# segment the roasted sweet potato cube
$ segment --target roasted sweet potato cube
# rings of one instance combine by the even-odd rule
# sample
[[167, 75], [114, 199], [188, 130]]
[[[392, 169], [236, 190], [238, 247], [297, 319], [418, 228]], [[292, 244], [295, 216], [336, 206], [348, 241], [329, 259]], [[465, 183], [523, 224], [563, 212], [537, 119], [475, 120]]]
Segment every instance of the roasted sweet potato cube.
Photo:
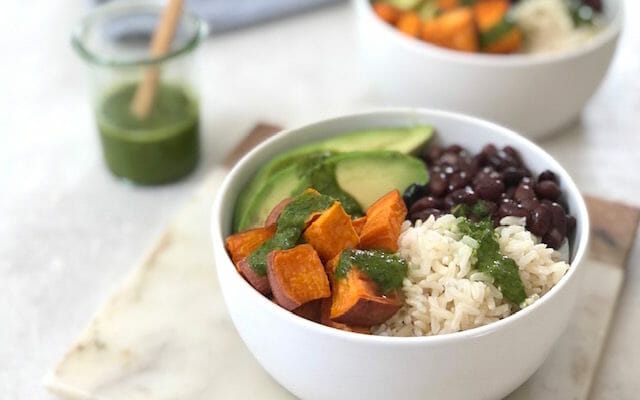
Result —
[[378, 199], [367, 211], [365, 223], [361, 233], [359, 247], [362, 249], [379, 249], [394, 252], [398, 251], [398, 246], [397, 242], [401, 231], [401, 227], [407, 213], [407, 209], [399, 190], [395, 190]]
[[399, 310], [402, 304], [396, 290], [388, 295], [379, 294], [375, 283], [355, 267], [352, 267], [344, 277], [336, 277], [333, 281], [333, 290], [330, 317], [332, 321], [354, 326], [368, 327], [382, 323], [388, 319]]
[[325, 299], [321, 300], [320, 313], [320, 323], [327, 326], [334, 328], [339, 329], [346, 331], [366, 334], [370, 334], [370, 328], [366, 327], [352, 326], [345, 324], [333, 321], [330, 319], [330, 315], [332, 300], [330, 297]]
[[272, 236], [275, 232], [275, 226], [270, 227], [252, 229], [234, 234], [229, 236], [225, 239], [225, 247], [230, 254], [233, 262], [236, 266], [240, 260], [248, 256], [255, 251], [258, 247]]
[[235, 265], [240, 273], [256, 290], [265, 295], [268, 295], [271, 291], [270, 284], [267, 275], [260, 275], [255, 272], [250, 266], [247, 259], [244, 258]]
[[461, 51], [474, 52], [478, 51], [478, 36], [473, 17], [473, 13], [470, 8], [458, 8], [451, 11], [446, 12], [440, 16], [424, 23], [422, 27], [421, 38], [426, 41], [444, 47]]
[[483, 51], [490, 53], [499, 54], [505, 54], [512, 53], [519, 50], [522, 44], [523, 38], [521, 30], [516, 26], [512, 26], [510, 30], [505, 34], [499, 38], [488, 44], [483, 47]]
[[419, 15], [415, 12], [412, 11], [402, 12], [396, 23], [396, 28], [401, 32], [409, 36], [417, 38], [420, 34], [422, 23]]
[[364, 216], [352, 220], [352, 224], [357, 234], [360, 235], [366, 221], [366, 216]]
[[501, 22], [509, 10], [510, 4], [509, 0], [485, 0], [474, 3], [473, 8], [473, 15], [477, 25], [478, 29], [482, 32], [489, 30]]
[[339, 202], [336, 202], [328, 209], [323, 212], [304, 232], [303, 237], [317, 252], [321, 259], [325, 262], [331, 259], [341, 252], [344, 248], [354, 248], [358, 245], [359, 239], [358, 235], [353, 226], [351, 218], [344, 210]]
[[292, 198], [286, 198], [280, 202], [275, 206], [267, 217], [265, 221], [265, 227], [273, 226], [277, 224], [277, 220], [281, 213], [284, 209], [292, 200]]
[[318, 300], [310, 301], [292, 310], [293, 313], [301, 317], [314, 322], [321, 323], [321, 303], [326, 299], [320, 299]]
[[384, 21], [390, 24], [395, 24], [399, 18], [401, 14], [401, 10], [383, 1], [379, 1], [373, 4], [374, 11], [378, 16], [380, 18]]
[[443, 11], [447, 11], [461, 6], [461, 0], [438, 0], [438, 8]]
[[270, 253], [267, 258], [267, 275], [275, 301], [285, 309], [292, 310], [310, 301], [328, 297], [331, 295], [329, 282], [322, 263], [318, 255], [312, 246], [308, 244], [302, 244], [288, 250], [277, 250]]

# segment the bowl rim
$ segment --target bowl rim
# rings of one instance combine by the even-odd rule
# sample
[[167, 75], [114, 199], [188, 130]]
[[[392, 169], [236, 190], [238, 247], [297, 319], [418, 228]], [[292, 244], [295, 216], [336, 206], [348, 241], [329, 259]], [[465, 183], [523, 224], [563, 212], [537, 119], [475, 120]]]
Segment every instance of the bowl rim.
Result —
[[[533, 142], [510, 129], [483, 119], [455, 112], [425, 108], [401, 107], [385, 107], [363, 112], [357, 112], [320, 120], [281, 131], [261, 143], [243, 156], [229, 172], [218, 189], [211, 211], [210, 227], [214, 253], [224, 253], [224, 256], [216, 257], [216, 261], [224, 259], [224, 266], [217, 263], [215, 267], [220, 277], [219, 268], [230, 269], [229, 273], [239, 282], [239, 286], [251, 303], [267, 312], [273, 313], [280, 318], [301, 328], [310, 330], [320, 335], [333, 335], [348, 341], [360, 343], [382, 343], [392, 345], [431, 345], [456, 342], [491, 334], [502, 329], [534, 312], [561, 291], [574, 276], [581, 267], [589, 241], [590, 223], [584, 199], [570, 175], [550, 154]], [[397, 116], [401, 114], [406, 116], [407, 121], [412, 121], [411, 116], [418, 114], [428, 117], [436, 116], [486, 127], [498, 135], [512, 141], [517, 148], [537, 152], [548, 167], [561, 177], [565, 193], [575, 197], [577, 207], [575, 216], [581, 223], [580, 231], [576, 230], [575, 239], [580, 241], [568, 270], [558, 283], [531, 305], [517, 312], [495, 322], [462, 331], [437, 335], [404, 337], [371, 335], [345, 331], [320, 324], [301, 317], [279, 306], [257, 291], [238, 273], [225, 249], [220, 216], [223, 210], [225, 194], [239, 173], [252, 159], [293, 135], [304, 135], [304, 131], [321, 124], [331, 124], [350, 119], [364, 119], [385, 114]]]
[[470, 65], [478, 65], [494, 67], [525, 67], [535, 65], [558, 63], [581, 57], [592, 52], [617, 38], [623, 29], [625, 12], [623, 0], [608, 0], [617, 3], [617, 11], [606, 24], [604, 29], [582, 45], [572, 48], [553, 52], [521, 54], [497, 55], [478, 53], [469, 53], [440, 47], [405, 35], [379, 18], [375, 14], [369, 0], [352, 0], [358, 19], [362, 18], [366, 22], [380, 30], [392, 40], [409, 51], [451, 62], [455, 62]]

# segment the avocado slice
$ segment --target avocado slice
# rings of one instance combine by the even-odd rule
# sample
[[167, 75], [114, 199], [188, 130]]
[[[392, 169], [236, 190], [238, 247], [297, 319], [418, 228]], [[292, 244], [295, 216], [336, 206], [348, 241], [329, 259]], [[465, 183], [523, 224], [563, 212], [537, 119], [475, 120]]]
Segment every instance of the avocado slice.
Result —
[[386, 2], [395, 7], [405, 11], [412, 10], [416, 9], [422, 2], [422, 0], [389, 0]]
[[241, 231], [262, 225], [273, 208], [284, 199], [300, 193], [311, 184], [307, 177], [300, 173], [299, 169], [296, 165], [292, 165], [280, 171], [268, 179], [261, 189], [254, 197], [249, 204], [246, 212], [239, 221], [238, 231]]
[[392, 151], [377, 150], [365, 152], [352, 152], [333, 155], [319, 161], [320, 165], [313, 167], [325, 171], [329, 171], [336, 178], [314, 183], [310, 169], [300, 169], [298, 165], [292, 165], [278, 172], [269, 178], [248, 206], [247, 211], [239, 221], [238, 230], [241, 231], [262, 225], [271, 211], [281, 200], [300, 193], [305, 189], [309, 187], [323, 186], [329, 181], [335, 182], [337, 191], [343, 191], [355, 200], [363, 210], [385, 194], [394, 189], [403, 191], [412, 183], [425, 184], [428, 180], [428, 173], [425, 164], [415, 157]]
[[290, 150], [275, 157], [261, 168], [238, 198], [234, 216], [234, 231], [245, 230], [248, 219], [247, 215], [256, 201], [256, 197], [273, 175], [295, 164], [300, 165], [300, 169], [304, 169], [320, 159], [336, 152], [342, 152], [376, 150], [392, 150], [407, 154], [417, 153], [433, 135], [433, 130], [431, 126], [421, 125], [407, 128], [395, 128], [355, 131], [347, 134], [312, 143]]
[[340, 188], [352, 196], [359, 203], [364, 211], [378, 199], [392, 190], [397, 189], [402, 192], [412, 183], [425, 184], [429, 177], [425, 164], [417, 158], [396, 152], [388, 151], [373, 151], [371, 152], [355, 152], [338, 155], [328, 159], [326, 163], [334, 163], [336, 180]]

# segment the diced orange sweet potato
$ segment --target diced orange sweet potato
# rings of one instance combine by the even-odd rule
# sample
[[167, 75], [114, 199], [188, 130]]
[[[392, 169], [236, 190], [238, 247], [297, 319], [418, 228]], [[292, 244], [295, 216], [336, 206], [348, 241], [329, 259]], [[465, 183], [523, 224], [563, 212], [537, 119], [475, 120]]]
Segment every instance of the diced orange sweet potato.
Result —
[[396, 23], [396, 28], [406, 35], [413, 37], [419, 37], [422, 23], [418, 14], [412, 11], [408, 11], [403, 13], [402, 13]]
[[243, 257], [236, 265], [240, 273], [256, 290], [265, 295], [268, 295], [271, 291], [270, 284], [267, 275], [258, 275], [250, 266], [247, 259]]
[[339, 329], [346, 331], [366, 334], [370, 334], [370, 328], [366, 327], [352, 326], [345, 324], [333, 321], [330, 319], [330, 315], [332, 300], [331, 298], [321, 300], [320, 317], [320, 323], [327, 326], [334, 328]]
[[379, 1], [373, 4], [374, 11], [378, 16], [380, 18], [384, 21], [390, 24], [395, 24], [398, 20], [402, 12], [397, 8], [389, 4], [384, 2]]
[[474, 3], [473, 8], [473, 15], [478, 28], [482, 32], [486, 31], [497, 25], [505, 16], [509, 10], [510, 4], [509, 0], [485, 0]]
[[232, 260], [235, 265], [242, 259], [248, 256], [258, 248], [264, 242], [274, 235], [275, 231], [275, 226], [271, 227], [257, 228], [238, 233], [228, 236], [225, 240], [225, 247], [230, 254]]
[[302, 244], [288, 250], [277, 250], [270, 253], [267, 258], [267, 275], [275, 301], [285, 309], [292, 310], [310, 301], [327, 297], [331, 295], [328, 279], [321, 261], [318, 255], [312, 246], [308, 244]]
[[281, 213], [284, 209], [292, 200], [292, 198], [286, 198], [283, 200], [275, 206], [267, 217], [265, 221], [265, 227], [270, 227], [268, 226], [276, 225], [278, 217], [279, 217]]
[[473, 13], [470, 8], [458, 8], [447, 12], [438, 17], [423, 24], [421, 32], [421, 38], [426, 41], [444, 47], [461, 51], [474, 52], [478, 51], [478, 37], [473, 17]]
[[359, 241], [359, 237], [352, 224], [351, 218], [344, 210], [340, 203], [336, 202], [328, 209], [323, 212], [304, 232], [303, 237], [317, 252], [321, 259], [326, 262], [334, 257], [346, 248], [355, 248]]
[[523, 39], [522, 32], [517, 26], [513, 26], [508, 32], [498, 39], [490, 43], [483, 47], [483, 51], [490, 53], [499, 54], [506, 54], [511, 53], [517, 51], [521, 47]]
[[366, 221], [366, 216], [362, 216], [364, 217], [355, 218], [357, 219], [352, 220], [352, 224], [358, 235], [360, 235]]
[[394, 252], [398, 251], [398, 246], [397, 242], [401, 231], [401, 227], [407, 213], [407, 209], [399, 190], [395, 190], [383, 196], [370, 206], [366, 213], [366, 221], [361, 233], [359, 247], [363, 249], [379, 249]]
[[320, 299], [318, 300], [310, 301], [292, 310], [293, 313], [301, 317], [311, 321], [321, 323], [321, 304], [324, 299]]
[[460, 0], [438, 0], [438, 8], [441, 10], [446, 11], [451, 10], [460, 6]]
[[396, 291], [388, 296], [379, 295], [376, 285], [364, 274], [353, 266], [347, 273], [345, 277], [333, 279], [333, 290], [330, 317], [331, 321], [347, 324], [353, 326], [368, 327], [379, 324], [385, 321], [398, 311], [402, 303]]

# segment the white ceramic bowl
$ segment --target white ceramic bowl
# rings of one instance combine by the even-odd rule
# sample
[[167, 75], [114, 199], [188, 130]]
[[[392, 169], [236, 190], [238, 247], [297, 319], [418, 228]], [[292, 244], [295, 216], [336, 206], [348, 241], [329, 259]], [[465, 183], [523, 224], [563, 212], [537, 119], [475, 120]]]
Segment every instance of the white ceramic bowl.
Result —
[[[212, 238], [219, 281], [229, 313], [238, 332], [259, 363], [283, 386], [301, 399], [495, 399], [503, 397], [524, 382], [541, 364], [571, 317], [579, 282], [580, 262], [584, 255], [588, 237], [589, 225], [585, 204], [575, 185], [565, 170], [550, 156], [539, 147], [510, 130], [475, 118], [447, 112], [415, 109], [392, 109], [331, 119], [280, 133], [251, 151], [231, 171], [220, 188], [212, 212]], [[571, 268], [556, 286], [533, 305], [500, 321], [467, 331], [439, 336], [404, 338], [372, 336], [342, 331], [305, 320], [276, 305], [252, 288], [237, 272], [224, 248], [224, 239], [230, 232], [236, 198], [260, 166], [285, 149], [355, 130], [385, 127], [409, 126], [416, 124], [432, 124], [437, 130], [436, 139], [443, 144], [459, 143], [473, 151], [479, 151], [484, 144], [491, 142], [499, 146], [510, 144], [520, 151], [524, 161], [536, 173], [548, 168], [557, 173], [572, 214], [578, 219], [571, 254]]]
[[623, 15], [622, 0], [604, 0], [607, 27], [584, 46], [551, 54], [494, 55], [464, 53], [443, 48], [406, 36], [376, 16], [368, 0], [352, 0], [356, 15], [362, 64], [373, 90], [382, 101], [389, 105], [428, 107], [457, 111], [491, 120], [509, 127], [534, 139], [556, 131], [575, 120], [602, 80], [612, 59], [622, 25]]

